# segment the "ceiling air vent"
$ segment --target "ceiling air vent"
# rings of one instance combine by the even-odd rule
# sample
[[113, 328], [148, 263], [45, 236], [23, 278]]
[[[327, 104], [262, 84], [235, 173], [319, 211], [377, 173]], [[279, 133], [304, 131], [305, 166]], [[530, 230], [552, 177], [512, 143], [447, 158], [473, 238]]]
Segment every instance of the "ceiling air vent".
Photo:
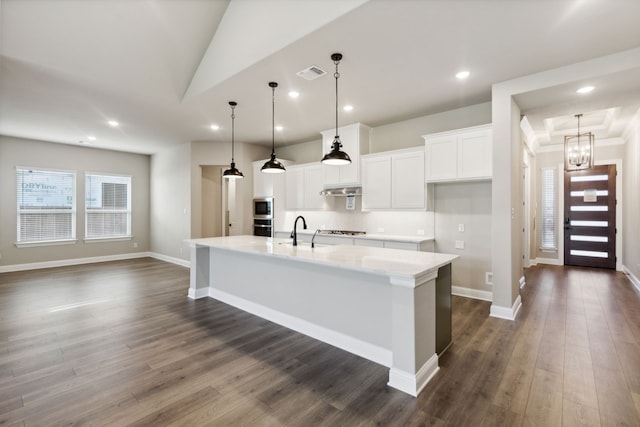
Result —
[[326, 71], [325, 71], [318, 67], [314, 65], [312, 65], [296, 73], [299, 76], [307, 80], [313, 80], [326, 74]]

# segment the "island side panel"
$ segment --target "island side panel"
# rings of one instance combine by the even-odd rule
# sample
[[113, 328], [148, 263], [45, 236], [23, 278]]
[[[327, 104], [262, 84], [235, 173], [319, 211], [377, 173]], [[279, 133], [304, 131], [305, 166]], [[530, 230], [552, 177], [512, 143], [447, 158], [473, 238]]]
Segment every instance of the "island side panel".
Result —
[[194, 299], [206, 297], [209, 295], [210, 271], [209, 263], [210, 255], [209, 257], [210, 248], [207, 246], [203, 246], [195, 244], [191, 244], [190, 249], [190, 286], [188, 292], [188, 297]]
[[210, 248], [210, 296], [249, 312], [387, 366], [391, 366], [391, 287], [386, 276], [277, 257], [231, 251], [220, 248]]
[[449, 347], [452, 342], [452, 313], [451, 280], [452, 276], [451, 267], [451, 263], [439, 268], [436, 280], [436, 352], [439, 356]]

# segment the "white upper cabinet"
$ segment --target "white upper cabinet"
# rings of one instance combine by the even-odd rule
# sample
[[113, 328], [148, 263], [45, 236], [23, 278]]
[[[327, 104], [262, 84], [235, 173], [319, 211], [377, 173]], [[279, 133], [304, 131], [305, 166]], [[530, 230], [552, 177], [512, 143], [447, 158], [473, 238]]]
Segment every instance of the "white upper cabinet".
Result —
[[[253, 194], [254, 198], [259, 197], [276, 197], [281, 199], [284, 194], [285, 186], [285, 174], [270, 174], [261, 172], [261, 168], [268, 159], [253, 162]], [[288, 172], [288, 167], [291, 163], [290, 161], [278, 159], [284, 164]]]
[[428, 135], [424, 135], [425, 143], [425, 182], [441, 182], [463, 180], [487, 180], [492, 178], [492, 131], [491, 124]]
[[[339, 166], [323, 165], [324, 181], [324, 187], [330, 187], [360, 185], [360, 154], [368, 154], [369, 146], [369, 134], [370, 128], [360, 123], [357, 123], [339, 128], [340, 139], [343, 145], [342, 150], [346, 152], [350, 157], [352, 161], [349, 165]], [[322, 147], [323, 151], [320, 156], [320, 159], [331, 150], [332, 145], [335, 135], [335, 128], [321, 132], [323, 142]]]
[[362, 156], [362, 210], [391, 209], [407, 210], [426, 208], [424, 174], [424, 148], [410, 149], [379, 153]]
[[286, 176], [286, 210], [293, 210], [318, 209], [323, 209], [325, 204], [324, 196], [319, 195], [323, 188], [323, 174], [322, 165], [318, 163], [299, 165], [287, 167]]

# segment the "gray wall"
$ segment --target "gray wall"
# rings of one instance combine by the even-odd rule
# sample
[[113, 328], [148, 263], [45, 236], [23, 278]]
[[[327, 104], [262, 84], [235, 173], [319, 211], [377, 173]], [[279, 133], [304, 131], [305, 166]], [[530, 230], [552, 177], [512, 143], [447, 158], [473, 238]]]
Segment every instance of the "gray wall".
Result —
[[[452, 285], [484, 291], [492, 291], [492, 287], [485, 284], [485, 272], [492, 272], [492, 264], [491, 249], [492, 245], [491, 224], [491, 181], [481, 182], [453, 183], [434, 184], [435, 240], [436, 252], [457, 254], [461, 257], [452, 263]], [[455, 240], [464, 240], [464, 249], [455, 249]], [[459, 231], [459, 224], [464, 224], [464, 232]]]
[[[149, 178], [150, 158], [146, 155], [118, 152], [64, 144], [55, 144], [46, 142], [0, 136], [0, 201], [0, 265], [15, 265], [29, 263], [51, 262], [60, 260], [107, 256], [150, 251], [150, 236], [149, 219], [150, 213]], [[16, 248], [15, 244], [16, 238], [16, 166], [50, 169], [76, 170], [76, 236], [78, 240], [76, 244]], [[132, 241], [93, 242], [84, 243], [84, 175], [86, 171], [128, 175], [132, 176]], [[137, 248], [132, 247], [135, 241]]]

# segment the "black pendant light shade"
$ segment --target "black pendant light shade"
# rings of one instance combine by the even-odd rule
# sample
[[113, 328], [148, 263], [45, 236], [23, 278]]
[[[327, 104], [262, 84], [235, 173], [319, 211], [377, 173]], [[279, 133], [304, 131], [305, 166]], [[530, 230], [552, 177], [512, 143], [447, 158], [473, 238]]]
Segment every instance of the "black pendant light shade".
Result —
[[235, 112], [235, 108], [237, 103], [233, 101], [230, 101], [229, 104], [231, 107], [232, 129], [232, 157], [231, 161], [230, 168], [223, 172], [223, 177], [227, 179], [234, 179], [243, 178], [244, 176], [236, 167], [234, 159], [234, 130]]
[[339, 53], [335, 53], [330, 56], [335, 65], [335, 71], [334, 76], [335, 80], [336, 102], [336, 107], [335, 111], [336, 115], [336, 131], [331, 151], [324, 156], [322, 160], [322, 163], [330, 165], [343, 165], [350, 164], [351, 160], [348, 154], [341, 150], [342, 146], [339, 135], [338, 128], [338, 79], [340, 76], [338, 70], [338, 65], [343, 55]]
[[275, 82], [269, 82], [269, 85], [272, 89], [272, 151], [270, 159], [262, 166], [261, 171], [264, 173], [281, 173], [285, 172], [285, 168], [283, 164], [276, 159], [275, 150], [275, 89], [279, 84]]

